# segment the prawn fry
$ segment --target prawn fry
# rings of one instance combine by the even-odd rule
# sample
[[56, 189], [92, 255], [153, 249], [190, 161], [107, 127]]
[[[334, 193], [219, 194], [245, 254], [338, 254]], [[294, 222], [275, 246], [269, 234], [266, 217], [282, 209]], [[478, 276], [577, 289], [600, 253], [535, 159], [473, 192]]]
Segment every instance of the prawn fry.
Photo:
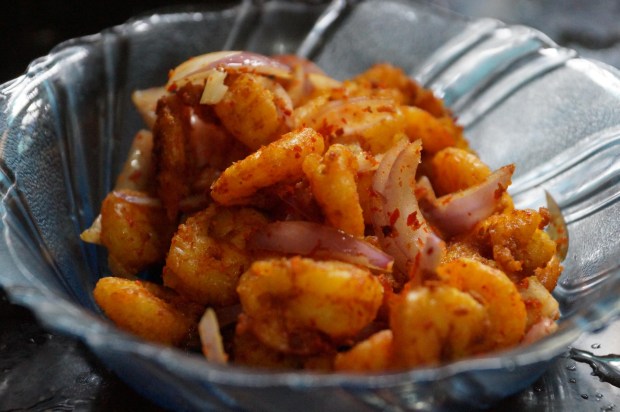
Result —
[[292, 103], [285, 91], [278, 83], [263, 76], [243, 73], [235, 76], [222, 100], [214, 106], [217, 115], [227, 130], [250, 149], [256, 150], [278, 138], [282, 133], [288, 131], [286, 119], [292, 112]]
[[206, 305], [221, 307], [231, 305], [239, 301], [235, 290], [240, 275], [250, 266], [251, 258], [245, 250], [246, 241], [254, 231], [267, 223], [267, 219], [259, 212], [249, 208], [224, 208], [213, 205], [206, 209], [197, 213], [181, 224], [173, 238], [163, 271], [163, 280], [165, 285], [174, 289], [193, 301]]
[[443, 361], [458, 359], [477, 352], [476, 348], [487, 332], [489, 320], [486, 309], [470, 295], [453, 287], [441, 285], [440, 286], [424, 287], [412, 289], [395, 298], [390, 308], [390, 324], [393, 334], [393, 347], [395, 364], [401, 368], [438, 364]]
[[287, 353], [306, 355], [333, 350], [338, 343], [342, 343], [354, 337], [375, 318], [383, 298], [383, 288], [379, 280], [367, 270], [350, 264], [337, 261], [316, 261], [306, 258], [295, 257], [288, 259], [278, 259], [257, 261], [244, 273], [239, 282], [238, 291], [248, 326], [261, 342], [274, 349]]
[[431, 164], [431, 182], [437, 196], [441, 196], [460, 191], [484, 182], [492, 173], [491, 169], [485, 164], [474, 154], [465, 150], [454, 147], [447, 147], [437, 152], [433, 157]]
[[[551, 293], [562, 270], [558, 248], [566, 238], [553, 239], [543, 231], [551, 219], [548, 210], [516, 210], [503, 184], [481, 195], [471, 188], [494, 186], [490, 168], [470, 149], [454, 116], [442, 101], [399, 68], [387, 63], [376, 64], [354, 78], [334, 80], [309, 61], [293, 56], [244, 56], [234, 52], [219, 52], [183, 64], [187, 82], [135, 92], [131, 97], [149, 129], [138, 132], [116, 187], [103, 202], [100, 216], [81, 236], [84, 241], [103, 245], [108, 250], [109, 266], [115, 276], [134, 277], [143, 270], [162, 266], [162, 285], [119, 278], [101, 278], [94, 290], [95, 300], [107, 316], [121, 328], [149, 340], [203, 351], [209, 362], [231, 362], [252, 367], [360, 373], [390, 371], [434, 365], [536, 341], [555, 331], [560, 307]], [[371, 243], [394, 257], [397, 268], [370, 265], [372, 252], [335, 246], [339, 231]], [[259, 249], [256, 234], [274, 236], [263, 228], [270, 223], [280, 224], [286, 241], [275, 248]], [[437, 207], [411, 211], [409, 206], [428, 199], [452, 201], [437, 213]], [[300, 237], [299, 224], [317, 228]], [[464, 198], [472, 208], [451, 208]], [[305, 242], [321, 250], [295, 249]], [[364, 254], [352, 261], [342, 254]], [[445, 229], [446, 212], [453, 221]], [[410, 236], [422, 227], [424, 236]], [[304, 250], [301, 257], [290, 250]], [[472, 210], [484, 211], [478, 218]]]
[[175, 225], [169, 220], [165, 211], [157, 199], [151, 198], [140, 192], [122, 190], [109, 193], [102, 203], [100, 240], [102, 245], [108, 250], [108, 261], [111, 272], [117, 276], [130, 277], [152, 265], [163, 262]]
[[440, 279], [446, 284], [468, 293], [480, 301], [485, 307], [489, 317], [490, 325], [489, 330], [480, 346], [479, 352], [504, 348], [516, 345], [522, 338], [525, 331], [527, 316], [525, 305], [515, 284], [501, 271], [476, 260], [465, 258], [460, 258], [441, 265], [437, 268], [437, 273]]
[[211, 195], [214, 200], [223, 205], [248, 204], [249, 198], [260, 189], [270, 186], [282, 181], [297, 179], [303, 176], [302, 165], [305, 157], [312, 153], [322, 154], [325, 147], [324, 138], [312, 129], [306, 128], [301, 130], [290, 132], [266, 146], [262, 147], [244, 159], [233, 164], [224, 171], [211, 187]]
[[98, 281], [94, 290], [94, 299], [108, 317], [120, 328], [137, 335], [147, 340], [169, 345], [180, 346], [188, 342], [195, 335], [198, 323], [202, 310], [200, 306], [185, 300], [172, 290], [159, 285], [144, 281], [136, 281], [113, 277], [105, 277]]
[[347, 147], [339, 144], [335, 144], [330, 146], [323, 157], [314, 153], [307, 156], [303, 163], [303, 170], [310, 183], [314, 196], [321, 207], [328, 221], [332, 226], [359, 238], [364, 235], [364, 218], [357, 190], [357, 159]]
[[392, 369], [393, 347], [393, 334], [391, 330], [385, 329], [372, 335], [367, 339], [358, 343], [347, 352], [342, 352], [337, 354], [334, 362], [334, 368], [336, 371], [359, 372], [380, 372]]

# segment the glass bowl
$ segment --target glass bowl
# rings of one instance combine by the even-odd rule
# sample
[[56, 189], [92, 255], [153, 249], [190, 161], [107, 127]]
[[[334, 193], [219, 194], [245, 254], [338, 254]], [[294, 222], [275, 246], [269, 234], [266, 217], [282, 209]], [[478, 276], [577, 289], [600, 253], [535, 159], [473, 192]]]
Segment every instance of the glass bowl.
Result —
[[[543, 34], [528, 27], [509, 26], [492, 19], [468, 20], [414, 1], [350, 1], [325, 2], [244, 1], [228, 8], [209, 10], [208, 6], [171, 10], [138, 18], [98, 34], [65, 42], [31, 64], [24, 75], [0, 87], [0, 182], [1, 203], [0, 282], [12, 301], [29, 307], [48, 329], [80, 338], [101, 361], [142, 394], [164, 407], [176, 410], [297, 410], [301, 405], [308, 410], [446, 410], [485, 407], [529, 386], [581, 333], [602, 328], [620, 313], [620, 161], [620, 74], [613, 68], [577, 57], [575, 52], [559, 47]], [[439, 366], [396, 373], [367, 375], [276, 372], [211, 364], [199, 356], [145, 342], [118, 330], [105, 319], [93, 301], [92, 290], [98, 278], [108, 273], [104, 251], [80, 241], [79, 233], [90, 225], [121, 166], [134, 133], [143, 125], [129, 98], [131, 91], [165, 83], [167, 71], [190, 56], [223, 49], [245, 49], [265, 54], [296, 53], [310, 58], [339, 79], [359, 73], [376, 61], [388, 61], [399, 66], [444, 98], [466, 129], [471, 145], [492, 168], [513, 162], [518, 166], [511, 191], [519, 208], [544, 206], [547, 192], [557, 201], [568, 226], [570, 241], [564, 272], [555, 291], [563, 312], [558, 332], [532, 345]]]

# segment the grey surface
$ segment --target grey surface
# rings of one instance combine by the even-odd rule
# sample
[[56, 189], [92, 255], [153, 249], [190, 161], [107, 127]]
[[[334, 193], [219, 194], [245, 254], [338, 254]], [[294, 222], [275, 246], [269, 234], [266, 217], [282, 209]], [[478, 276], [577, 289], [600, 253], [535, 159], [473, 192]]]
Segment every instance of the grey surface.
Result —
[[[111, 402], [109, 410], [148, 410], [153, 406], [134, 395], [129, 395], [125, 387], [88, 355], [81, 346], [70, 339], [46, 334], [35, 325], [32, 330], [26, 328], [22, 336], [0, 334], [0, 350], [13, 350], [13, 358], [4, 358], [0, 373], [0, 410], [22, 409], [39, 410], [106, 410], [106, 402]], [[475, 17], [484, 16], [497, 17], [511, 23], [523, 23], [541, 29], [557, 41], [576, 48], [585, 56], [593, 56], [613, 64], [618, 64], [618, 50], [614, 39], [616, 34], [615, 16], [620, 15], [613, 2], [569, 2], [497, 1], [493, 2], [467, 1], [457, 2], [437, 1], [444, 6]], [[589, 366], [561, 357], [553, 365], [549, 372], [529, 389], [502, 402], [495, 410], [598, 410], [620, 405], [618, 389], [591, 376]], [[585, 335], [577, 344], [587, 348], [594, 344], [601, 344], [595, 351], [601, 354], [617, 351], [620, 340], [620, 328], [617, 323], [600, 334]], [[64, 368], [64, 364], [72, 364], [72, 368]], [[25, 345], [18, 345], [22, 337]], [[12, 323], [3, 321], [3, 327]], [[23, 377], [35, 375], [37, 379]], [[106, 399], [118, 399], [115, 401], [101, 401]]]

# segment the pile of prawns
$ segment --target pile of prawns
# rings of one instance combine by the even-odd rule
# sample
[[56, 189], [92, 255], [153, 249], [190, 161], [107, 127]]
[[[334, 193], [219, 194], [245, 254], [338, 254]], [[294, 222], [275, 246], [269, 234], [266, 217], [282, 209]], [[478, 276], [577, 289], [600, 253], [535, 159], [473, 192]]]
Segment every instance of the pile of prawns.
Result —
[[[543, 230], [550, 220], [548, 210], [516, 210], [507, 191], [515, 165], [490, 170], [468, 146], [456, 121], [438, 98], [391, 64], [378, 64], [348, 81], [336, 81], [310, 61], [289, 55], [268, 57], [246, 52], [217, 52], [191, 58], [170, 72], [166, 86], [133, 92], [132, 98], [148, 128], [137, 133], [124, 168], [92, 227], [82, 233], [83, 240], [106, 247], [111, 276], [100, 278], [94, 290], [95, 301], [117, 326], [153, 342], [202, 351], [209, 361], [259, 367], [330, 371], [377, 372], [434, 365], [532, 342], [554, 332], [559, 314], [558, 303], [551, 295], [561, 271], [556, 242]], [[161, 282], [150, 282], [136, 277], [146, 270], [161, 272]]]

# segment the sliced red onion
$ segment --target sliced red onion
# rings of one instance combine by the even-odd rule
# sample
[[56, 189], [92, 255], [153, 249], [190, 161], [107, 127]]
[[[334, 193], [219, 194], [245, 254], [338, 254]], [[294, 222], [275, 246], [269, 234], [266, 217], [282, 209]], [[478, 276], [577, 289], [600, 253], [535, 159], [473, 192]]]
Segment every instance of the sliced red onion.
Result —
[[301, 221], [282, 221], [269, 224], [260, 231], [256, 232], [250, 239], [248, 245], [253, 249], [301, 255], [332, 258], [356, 264], [383, 271], [391, 271], [393, 258], [381, 250], [366, 242], [334, 228], [316, 223]]
[[420, 162], [422, 146], [421, 141], [417, 140], [406, 145], [395, 160], [390, 172], [385, 188], [385, 204], [384, 213], [388, 213], [392, 227], [396, 234], [397, 244], [408, 258], [408, 262], [402, 262], [401, 265], [408, 268], [410, 273], [414, 273], [420, 270], [434, 270], [433, 264], [439, 261], [445, 245], [434, 233], [428, 225], [419, 208], [415, 193], [415, 177], [418, 165]]
[[221, 101], [228, 90], [228, 86], [226, 86], [224, 82], [227, 75], [225, 72], [214, 69], [210, 69], [206, 75], [206, 82], [200, 101], [201, 104], [216, 104]]
[[331, 78], [324, 73], [318, 66], [309, 60], [293, 55], [277, 55], [271, 57], [275, 60], [288, 66], [291, 70], [292, 74], [287, 85], [287, 91], [296, 107], [303, 102], [317, 89], [323, 89], [341, 87], [341, 82]]
[[324, 74], [324, 71], [312, 61], [302, 57], [296, 55], [290, 54], [282, 54], [278, 55], [275, 55], [271, 57], [274, 60], [287, 66], [292, 69], [297, 66], [301, 66], [305, 73], [311, 73]]
[[148, 196], [143, 196], [120, 190], [114, 190], [112, 193], [114, 196], [124, 200], [126, 202], [142, 206], [151, 207], [162, 207], [162, 203], [160, 199]]
[[262, 55], [250, 52], [236, 51], [222, 51], [202, 55], [191, 58], [176, 67], [170, 74], [166, 88], [170, 91], [174, 90], [186, 83], [190, 83], [198, 81], [202, 81], [209, 76], [209, 72], [214, 69], [230, 72], [233, 71], [242, 71], [260, 74], [282, 78], [289, 78], [291, 74], [291, 70], [288, 66]]
[[198, 329], [203, 353], [208, 361], [220, 364], [224, 364], [227, 363], [228, 357], [224, 350], [222, 337], [220, 331], [217, 317], [215, 311], [209, 307], [203, 315], [199, 323]]
[[127, 190], [146, 191], [153, 184], [154, 178], [154, 167], [152, 162], [153, 136], [152, 132], [145, 130], [141, 130], [135, 136], [122, 170], [116, 181], [114, 189], [117, 190], [129, 189]]
[[514, 165], [507, 165], [492, 173], [484, 182], [461, 191], [443, 196], [435, 199], [432, 189], [428, 190], [421, 198], [425, 213], [429, 220], [447, 236], [451, 236], [465, 232], [474, 227], [477, 223], [493, 214], [503, 194], [511, 183], [511, 177], [515, 169]]
[[[408, 144], [407, 140], [403, 139], [387, 151], [383, 156], [373, 178], [372, 187], [372, 192], [370, 197], [371, 217], [373, 226], [382, 248], [394, 258], [395, 262], [406, 262], [408, 258], [399, 247], [395, 236], [389, 221], [389, 217], [385, 210], [385, 189], [389, 176], [390, 172], [397, 157]], [[397, 266], [402, 272], [403, 268], [397, 263]]]
[[417, 263], [419, 270], [423, 272], [433, 272], [441, 262], [446, 246], [444, 241], [437, 235], [431, 231], [426, 234], [425, 242], [420, 251], [420, 259]]
[[530, 328], [526, 333], [521, 342], [523, 344], [530, 344], [539, 340], [553, 333], [557, 330], [558, 326], [556, 322], [552, 319], [547, 317], [542, 317], [537, 323], [533, 324]]
[[[396, 268], [411, 276], [421, 271], [433, 271], [440, 260], [445, 246], [444, 242], [431, 230], [419, 209], [415, 193], [415, 174], [420, 160], [421, 144], [418, 140], [412, 143], [396, 145], [385, 154], [379, 166], [373, 182], [373, 188], [381, 201], [379, 207], [373, 210], [372, 217], [374, 227], [385, 250], [394, 255]], [[390, 171], [386, 177], [386, 170]]]
[[398, 142], [384, 154], [378, 166], [373, 179], [372, 188], [376, 193], [383, 194], [389, 177], [390, 172], [393, 166], [395, 161], [398, 156], [408, 144], [407, 139], [403, 139]]
[[101, 238], [101, 232], [102, 228], [101, 223], [102, 218], [100, 213], [90, 227], [82, 232], [80, 235], [81, 240], [85, 242], [95, 244], [102, 245]]

